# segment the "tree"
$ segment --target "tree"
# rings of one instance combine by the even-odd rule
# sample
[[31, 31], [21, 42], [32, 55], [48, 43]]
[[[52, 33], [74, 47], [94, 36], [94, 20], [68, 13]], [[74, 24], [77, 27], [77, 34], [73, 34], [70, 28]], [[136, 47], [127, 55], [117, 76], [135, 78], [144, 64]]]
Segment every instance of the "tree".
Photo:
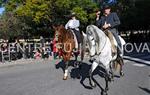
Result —
[[150, 20], [149, 16], [150, 18], [150, 13], [145, 10], [149, 10], [150, 6], [150, 1], [148, 0], [118, 0], [120, 1], [118, 5], [118, 7], [121, 19], [122, 24], [121, 25], [121, 29], [124, 30], [146, 30], [150, 29], [150, 27], [149, 24], [150, 26], [149, 20]]
[[23, 30], [24, 27], [26, 27], [28, 26], [24, 23], [23, 23], [18, 19], [16, 17], [13, 13], [9, 12], [7, 13], [5, 13], [0, 19], [0, 35], [1, 33], [0, 37], [4, 39], [9, 39], [10, 37], [13, 38], [19, 36], [24, 36], [22, 35], [24, 31]]
[[81, 22], [81, 25], [86, 25], [93, 22], [95, 19], [95, 14], [92, 12], [97, 8], [97, 4], [93, 2], [90, 0], [52, 0], [8, 0], [7, 3], [5, 3], [6, 12], [13, 12], [21, 21], [25, 23], [33, 29], [28, 30], [31, 35], [37, 35], [50, 34], [49, 30], [50, 31], [51, 30], [50, 26], [55, 23], [65, 24], [67, 22], [68, 18], [67, 18], [70, 13], [74, 11], [75, 12], [76, 12], [78, 18]]

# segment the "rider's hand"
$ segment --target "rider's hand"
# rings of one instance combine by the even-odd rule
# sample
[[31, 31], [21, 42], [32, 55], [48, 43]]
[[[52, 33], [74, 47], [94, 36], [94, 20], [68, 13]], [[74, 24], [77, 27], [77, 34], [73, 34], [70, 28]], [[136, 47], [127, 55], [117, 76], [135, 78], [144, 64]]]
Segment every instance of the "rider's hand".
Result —
[[103, 29], [107, 29], [108, 27], [108, 25], [106, 23], [104, 26], [103, 24]]
[[109, 28], [110, 27], [112, 26], [109, 24], [104, 24], [103, 27], [105, 29]]

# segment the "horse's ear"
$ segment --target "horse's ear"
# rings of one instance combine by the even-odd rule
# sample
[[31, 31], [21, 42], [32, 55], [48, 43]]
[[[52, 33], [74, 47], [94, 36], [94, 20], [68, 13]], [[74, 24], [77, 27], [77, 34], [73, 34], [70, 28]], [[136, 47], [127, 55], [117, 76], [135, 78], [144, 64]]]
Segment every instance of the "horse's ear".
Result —
[[65, 27], [61, 24], [60, 27], [63, 28]]
[[52, 28], [55, 30], [57, 30], [57, 26], [53, 25], [52, 24]]

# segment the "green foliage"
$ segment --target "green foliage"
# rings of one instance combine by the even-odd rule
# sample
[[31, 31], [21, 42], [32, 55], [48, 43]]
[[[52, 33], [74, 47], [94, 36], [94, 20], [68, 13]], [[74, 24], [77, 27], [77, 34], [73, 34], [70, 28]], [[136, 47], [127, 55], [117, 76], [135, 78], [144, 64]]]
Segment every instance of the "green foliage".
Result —
[[8, 0], [8, 2], [4, 4], [5, 6], [6, 12], [13, 12], [19, 20], [23, 23], [27, 24], [27, 25], [32, 28], [25, 30], [28, 31], [28, 34], [33, 35], [38, 35], [49, 34], [53, 32], [48, 32], [51, 30], [50, 26], [55, 23], [60, 24], [65, 24], [68, 20], [67, 16], [72, 12], [74, 12], [76, 13], [79, 20], [80, 20], [81, 24], [86, 26], [89, 22], [90, 21], [95, 21], [90, 19], [94, 19], [96, 18], [92, 15], [94, 11], [97, 7], [97, 4], [96, 4], [90, 0]]
[[86, 11], [85, 11], [80, 7], [76, 7], [72, 9], [72, 12], [75, 12], [77, 16], [78, 19], [79, 17], [79, 20], [83, 23], [87, 23], [88, 21], [87, 15], [88, 15]]
[[38, 23], [42, 22], [40, 21], [44, 19], [49, 19], [46, 17], [50, 14], [49, 11], [50, 10], [48, 4], [50, 4], [50, 1], [40, 0], [26, 0], [26, 2], [22, 5], [18, 6], [16, 10], [14, 11], [16, 12], [18, 16], [25, 16], [32, 17], [32, 20], [37, 23]]
[[[10, 33], [8, 32], [13, 30], [12, 34], [16, 34], [19, 35], [17, 33], [21, 34], [20, 30], [21, 31], [27, 31], [27, 35], [28, 34], [35, 36], [42, 35], [50, 36], [50, 34], [53, 34], [52, 30], [50, 26], [51, 26], [56, 23], [57, 24], [65, 24], [68, 20], [68, 16], [71, 12], [75, 12], [81, 24], [81, 28], [84, 29], [88, 24], [92, 24], [95, 23], [95, 10], [99, 8], [100, 5], [95, 3], [90, 0], [7, 0], [7, 2], [2, 2], [2, 0], [0, 0], [0, 5], [5, 7], [6, 11], [6, 14], [10, 12], [12, 12], [14, 16], [15, 17], [10, 19], [13, 24], [11, 24], [15, 29], [7, 27], [10, 25], [4, 27], [0, 32]], [[131, 1], [133, 0], [118, 0], [118, 4], [113, 7], [118, 13], [121, 19], [121, 29], [126, 30], [133, 29], [131, 30], [144, 29], [149, 29], [150, 27], [150, 23], [147, 21], [150, 21], [150, 16], [149, 12], [144, 11], [149, 10], [150, 6], [150, 1], [148, 0], [138, 0], [134, 2]], [[9, 16], [7, 18], [5, 14], [5, 17], [1, 17], [1, 24], [2, 22], [7, 25], [9, 23], [6, 23]], [[16, 21], [11, 20], [16, 18]], [[24, 25], [20, 24], [23, 23]]]
[[61, 9], [62, 8], [69, 9], [72, 3], [72, 1], [70, 0], [56, 0], [55, 4], [57, 7], [57, 8]]
[[23, 29], [25, 27], [27, 27], [25, 23], [23, 23], [17, 18], [16, 17], [13, 13], [9, 12], [10, 13], [5, 13], [0, 19], [0, 35], [1, 33], [0, 37], [6, 39], [10, 39], [8, 38], [13, 37], [22, 36], [23, 32], [24, 32]]
[[122, 23], [120, 28], [123, 30], [146, 30], [150, 29], [150, 20], [149, 16], [150, 18], [150, 13], [146, 11], [149, 10], [150, 6], [150, 0], [135, 0], [135, 2], [134, 2], [130, 0], [120, 0], [119, 6], [118, 8], [120, 11], [119, 12], [121, 20]]

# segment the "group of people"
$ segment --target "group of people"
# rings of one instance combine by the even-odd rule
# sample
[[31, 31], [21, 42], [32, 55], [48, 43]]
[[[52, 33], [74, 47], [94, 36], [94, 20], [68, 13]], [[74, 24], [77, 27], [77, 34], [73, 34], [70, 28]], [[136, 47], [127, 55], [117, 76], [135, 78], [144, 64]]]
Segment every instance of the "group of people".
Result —
[[11, 42], [5, 42], [4, 44], [4, 42], [0, 44], [0, 62], [3, 62], [5, 59], [5, 61], [7, 60], [11, 61], [12, 60], [17, 60], [23, 58], [27, 59], [31, 58], [38, 59], [47, 59], [45, 58], [55, 59], [59, 58], [58, 48], [57, 50], [56, 45], [56, 41], [54, 40], [50, 41], [46, 41], [48, 42], [42, 41], [42, 43], [30, 43], [18, 42], [18, 41], [10, 43]]
[[60, 55], [57, 48], [56, 44], [56, 40], [54, 38], [52, 41], [51, 40], [49, 44], [48, 42], [40, 48], [39, 49], [38, 47], [34, 53], [34, 58], [37, 59], [45, 58], [43, 59], [47, 58], [51, 58], [51, 60], [53, 56], [53, 59], [57, 59], [59, 57], [60, 59], [60, 56], [58, 55]]
[[[104, 7], [103, 5], [102, 14], [100, 10], [97, 10], [96, 13], [96, 26], [98, 27], [105, 32], [109, 39], [110, 38], [112, 40], [111, 38], [113, 37], [109, 35], [109, 33], [110, 31], [112, 35], [113, 35], [117, 42], [118, 46], [119, 49], [123, 48], [121, 46], [121, 42], [118, 35], [118, 31], [117, 29], [120, 24], [120, 21], [118, 16], [116, 12], [111, 12], [111, 7], [109, 5], [105, 5]], [[81, 41], [80, 42], [81, 37], [81, 33], [79, 32], [79, 28], [80, 24], [79, 20], [76, 19], [76, 17], [75, 13], [72, 13], [70, 17], [72, 18], [67, 22], [67, 24], [65, 26], [66, 29], [70, 29], [74, 31], [74, 35], [75, 34], [79, 44]], [[112, 45], [112, 51], [113, 53], [117, 53], [117, 50], [114, 49], [114, 45]], [[119, 51], [118, 53], [120, 53]]]

